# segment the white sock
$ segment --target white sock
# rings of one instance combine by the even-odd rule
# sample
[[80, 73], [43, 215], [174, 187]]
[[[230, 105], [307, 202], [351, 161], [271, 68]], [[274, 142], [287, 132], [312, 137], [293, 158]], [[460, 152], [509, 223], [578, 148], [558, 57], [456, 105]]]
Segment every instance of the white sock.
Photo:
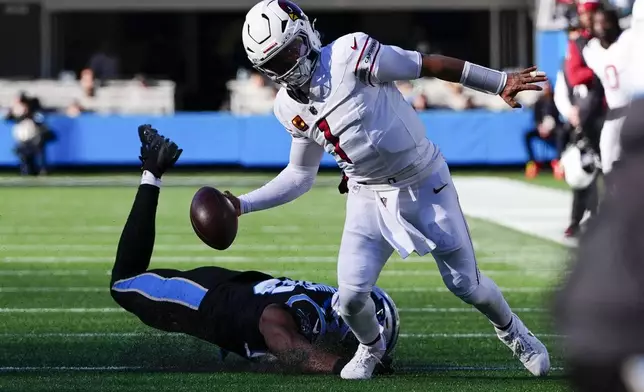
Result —
[[508, 326], [512, 319], [512, 311], [500, 290], [493, 280], [482, 274], [481, 273], [479, 287], [476, 294], [480, 297], [473, 305], [490, 320], [491, 323], [498, 328], [502, 328]]
[[142, 176], [140, 184], [146, 184], [155, 186], [160, 188], [162, 183], [161, 179], [160, 178], [156, 178], [152, 173], [146, 170], [144, 170]]
[[339, 313], [343, 319], [350, 328], [360, 343], [368, 344], [377, 339], [380, 334], [380, 326], [377, 320], [375, 304], [371, 298], [369, 293], [359, 293], [344, 289], [339, 292], [339, 298], [341, 304], [343, 301], [356, 300], [351, 296], [359, 296], [364, 297], [365, 305], [360, 311], [354, 313], [346, 311]]

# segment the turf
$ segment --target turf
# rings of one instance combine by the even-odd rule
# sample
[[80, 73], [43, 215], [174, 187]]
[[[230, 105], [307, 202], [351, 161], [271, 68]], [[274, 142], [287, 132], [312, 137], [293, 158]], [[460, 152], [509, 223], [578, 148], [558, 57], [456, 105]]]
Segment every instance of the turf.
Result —
[[[135, 317], [118, 309], [108, 293], [109, 272], [120, 233], [132, 202], [136, 187], [0, 187], [0, 391], [64, 391], [71, 390], [104, 391], [132, 390], [143, 391], [290, 391], [298, 389], [309, 391], [565, 391], [559, 337], [553, 333], [549, 312], [550, 292], [560, 278], [566, 253], [564, 247], [479, 220], [469, 220], [481, 269], [496, 281], [517, 313], [550, 348], [554, 370], [548, 378], [536, 379], [523, 369], [507, 348], [496, 339], [488, 322], [445, 290], [432, 259], [413, 257], [405, 261], [395, 256], [386, 267], [378, 284], [390, 292], [401, 311], [402, 334], [396, 353], [396, 374], [363, 383], [349, 383], [330, 376], [298, 376], [286, 374], [265, 374], [232, 357], [221, 363], [217, 348], [188, 337], [159, 333], [141, 324]], [[210, 263], [238, 269], [256, 269], [297, 278], [335, 284], [335, 261], [344, 215], [344, 199], [332, 186], [317, 187], [299, 200], [284, 207], [242, 217], [237, 240], [232, 248], [220, 253], [207, 248], [192, 233], [187, 208], [197, 186], [163, 188], [157, 220], [157, 240], [152, 266], [159, 267], [189, 268]], [[244, 192], [246, 188], [232, 188], [233, 192]]]

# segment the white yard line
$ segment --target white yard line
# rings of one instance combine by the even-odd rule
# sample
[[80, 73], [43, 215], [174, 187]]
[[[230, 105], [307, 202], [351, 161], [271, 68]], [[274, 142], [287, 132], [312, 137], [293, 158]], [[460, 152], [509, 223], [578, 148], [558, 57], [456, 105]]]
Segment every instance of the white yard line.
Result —
[[[103, 251], [112, 252], [116, 251], [117, 243], [90, 243], [84, 242], [81, 244], [63, 243], [57, 242], [49, 244], [19, 243], [5, 242], [0, 244], [0, 250], [13, 251], [35, 251], [60, 252], [64, 251], [83, 252], [98, 252]], [[327, 251], [337, 253], [340, 244], [295, 244], [287, 245], [281, 244], [255, 243], [253, 244], [235, 244], [229, 249], [237, 251], [295, 251], [299, 250], [316, 251]], [[544, 250], [542, 246], [523, 246], [519, 249], [514, 246], [510, 246], [506, 244], [496, 244], [489, 246], [483, 246], [474, 242], [474, 246], [476, 251], [497, 255], [507, 255], [507, 258], [528, 256], [537, 253], [543, 254]], [[154, 245], [155, 251], [201, 251], [213, 253], [214, 251], [204, 244], [171, 244], [163, 243]], [[545, 254], [561, 255], [561, 251], [550, 251]]]
[[[125, 310], [121, 308], [111, 307], [109, 308], [0, 308], [0, 313], [113, 313], [124, 312]], [[397, 310], [401, 313], [467, 313], [478, 312], [478, 310], [471, 308], [460, 308], [452, 307], [448, 308], [440, 307], [426, 307], [422, 308], [400, 308]], [[547, 309], [539, 308], [515, 308], [514, 311], [522, 313], [530, 313], [534, 312], [539, 313], [547, 312]]]
[[[53, 235], [74, 234], [120, 234], [123, 230], [123, 226], [118, 226], [104, 225], [100, 226], [96, 225], [87, 225], [55, 226], [51, 225], [39, 226], [22, 226], [0, 226], [0, 235], [45, 235], [49, 236]], [[295, 225], [259, 225], [249, 228], [253, 231], [260, 231], [265, 233], [284, 234], [300, 233], [305, 228]], [[179, 235], [194, 236], [194, 233], [188, 228], [159, 227], [156, 232], [157, 235]], [[317, 228], [323, 231], [337, 231], [341, 232], [343, 226], [339, 225], [316, 225]]]
[[454, 181], [464, 213], [469, 216], [486, 220], [517, 230], [524, 233], [542, 238], [568, 246], [574, 246], [574, 242], [564, 238], [563, 233], [569, 223], [569, 219], [572, 200], [572, 193], [568, 191], [553, 189], [504, 178], [488, 177], [456, 177]]
[[159, 369], [151, 368], [127, 366], [94, 366], [84, 367], [62, 366], [21, 366], [19, 367], [0, 367], [0, 372], [27, 372], [50, 371], [88, 371], [90, 372], [95, 371], [99, 372], [112, 371], [128, 371], [143, 370], [147, 369], [151, 371], [158, 370], [164, 370], [160, 368]]
[[[0, 287], [0, 293], [74, 293], [79, 292], [90, 293], [94, 292], [99, 293], [109, 293], [109, 288], [105, 286], [85, 287], [70, 287], [62, 286], [60, 287]], [[449, 293], [449, 289], [444, 287], [393, 288], [389, 288], [383, 287], [384, 290], [390, 293]], [[546, 287], [502, 287], [501, 291], [505, 293], [546, 293], [551, 290]]]
[[[172, 370], [175, 368], [169, 367], [165, 368], [155, 367], [119, 366], [86, 366], [82, 367], [64, 366], [22, 366], [20, 367], [0, 367], [0, 372], [13, 372], [70, 371], [86, 372], [127, 371], [165, 371]], [[453, 371], [497, 371], [501, 372], [506, 371], [524, 371], [525, 369], [519, 366], [509, 367], [462, 366], [403, 366], [394, 368], [398, 371], [409, 372]], [[565, 370], [561, 367], [552, 367], [550, 371], [560, 371]]]
[[[441, 307], [425, 307], [421, 308], [400, 308], [397, 310], [401, 313], [478, 313], [478, 310], [472, 307], [464, 308], [466, 307], [451, 307], [447, 308]], [[550, 311], [549, 309], [541, 308], [512, 308], [512, 312], [523, 313], [546, 313]]]
[[[37, 244], [6, 244], [0, 244], [0, 250], [27, 252], [35, 251], [60, 252], [108, 252], [115, 253], [118, 244], [53, 244], [49, 245]], [[309, 251], [327, 251], [336, 253], [338, 250], [338, 245], [320, 245], [312, 244], [290, 245], [264, 244], [235, 244], [231, 250], [248, 251], [271, 251], [280, 252], [304, 250]], [[154, 251], [174, 251], [178, 252], [193, 251], [202, 251], [214, 254], [214, 250], [203, 244], [155, 244]]]
[[[0, 339], [54, 338], [61, 339], [80, 339], [103, 338], [118, 338], [167, 337], [192, 339], [188, 335], [176, 333], [140, 332], [89, 332], [67, 333], [0, 333]], [[493, 333], [403, 333], [398, 336], [404, 339], [494, 339], [498, 336]], [[541, 338], [562, 338], [562, 335], [550, 334], [535, 334]]]
[[[154, 255], [153, 262], [169, 262], [178, 264], [185, 263], [206, 263], [214, 265], [232, 263], [249, 263], [266, 264], [270, 263], [291, 264], [322, 263], [337, 264], [336, 256], [260, 256], [223, 256], [219, 255], [205, 256], [160, 256]], [[114, 263], [114, 256], [8, 256], [0, 258], [0, 263], [8, 264], [17, 263]], [[535, 254], [533, 259], [486, 256], [477, 257], [477, 261], [482, 264], [493, 263], [524, 266], [532, 261], [533, 266], [541, 267], [532, 270], [557, 272], [561, 270], [560, 266], [562, 262], [558, 257], [551, 262], [540, 263], [538, 258]], [[405, 260], [393, 258], [389, 263], [415, 264], [427, 264], [431, 266], [435, 265], [434, 259], [430, 257], [423, 258], [410, 258]]]
[[[110, 275], [112, 271], [106, 270], [96, 270], [50, 269], [17, 270], [9, 269], [0, 269], [0, 276], [99, 276]], [[561, 274], [556, 270], [503, 270], [485, 269], [485, 274], [491, 276], [528, 277], [534, 277], [547, 278]], [[398, 277], [409, 277], [428, 276], [441, 277], [439, 271], [435, 270], [401, 270], [389, 269], [381, 272], [381, 276]], [[311, 274], [311, 270], [265, 270], [262, 272], [275, 276], [307, 277]], [[318, 268], [317, 273], [336, 274], [336, 269], [320, 270]]]

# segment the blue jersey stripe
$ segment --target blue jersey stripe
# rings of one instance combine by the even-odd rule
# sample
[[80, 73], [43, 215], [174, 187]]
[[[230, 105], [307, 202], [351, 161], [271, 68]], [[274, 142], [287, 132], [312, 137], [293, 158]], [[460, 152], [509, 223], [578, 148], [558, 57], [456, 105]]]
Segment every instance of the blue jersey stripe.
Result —
[[153, 273], [145, 273], [134, 277], [115, 282], [111, 289], [120, 292], [136, 292], [154, 301], [165, 302], [172, 302], [197, 310], [207, 291], [204, 287], [192, 281], [182, 278], [165, 278]]

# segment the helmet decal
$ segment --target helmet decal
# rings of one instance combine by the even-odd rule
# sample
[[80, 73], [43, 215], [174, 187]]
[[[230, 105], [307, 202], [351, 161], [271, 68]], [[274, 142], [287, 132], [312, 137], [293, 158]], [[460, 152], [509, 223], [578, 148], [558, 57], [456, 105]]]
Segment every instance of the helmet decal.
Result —
[[299, 19], [308, 20], [303, 12], [297, 5], [292, 2], [288, 0], [278, 0], [278, 5], [283, 11], [289, 15], [290, 19], [294, 21]]

